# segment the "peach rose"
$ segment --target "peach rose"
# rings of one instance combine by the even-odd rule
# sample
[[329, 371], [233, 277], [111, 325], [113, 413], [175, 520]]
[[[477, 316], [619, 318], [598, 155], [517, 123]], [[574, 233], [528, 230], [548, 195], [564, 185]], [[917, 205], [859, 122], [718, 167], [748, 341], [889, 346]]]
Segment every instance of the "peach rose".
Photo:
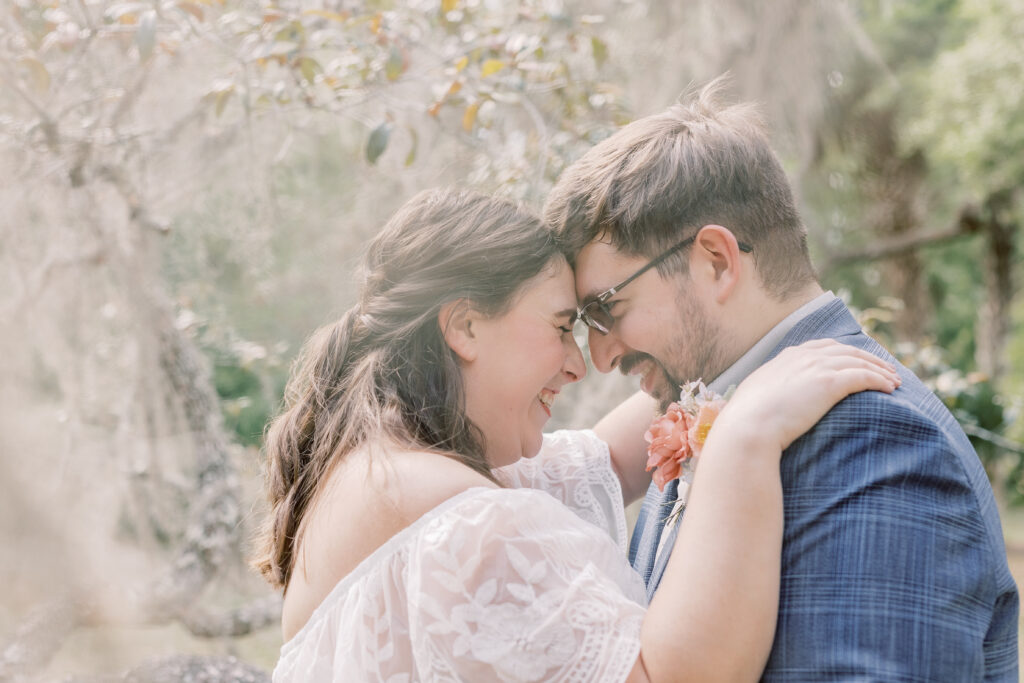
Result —
[[687, 438], [690, 450], [695, 457], [700, 455], [708, 434], [713, 423], [725, 406], [725, 400], [719, 399], [702, 404], [696, 418], [692, 418], [687, 434]]
[[681, 462], [692, 455], [688, 434], [693, 420], [677, 403], [671, 403], [665, 414], [656, 418], [644, 435], [645, 440], [649, 443], [646, 469], [658, 468], [652, 478], [662, 491], [666, 483], [679, 476]]
[[663, 491], [666, 484], [680, 476], [681, 470], [681, 461], [673, 460], [668, 460], [656, 469], [652, 477], [652, 479], [659, 489], [659, 491]]

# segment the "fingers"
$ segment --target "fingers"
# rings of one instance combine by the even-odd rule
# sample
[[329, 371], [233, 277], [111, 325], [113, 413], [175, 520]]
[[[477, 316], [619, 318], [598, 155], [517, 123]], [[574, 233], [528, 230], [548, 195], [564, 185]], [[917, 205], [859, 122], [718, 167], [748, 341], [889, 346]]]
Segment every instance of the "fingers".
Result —
[[789, 368], [792, 382], [800, 381], [802, 373], [807, 372], [805, 380], [810, 382], [821, 381], [826, 383], [830, 400], [837, 402], [850, 394], [866, 390], [873, 390], [891, 393], [902, 383], [895, 367], [877, 356], [861, 349], [829, 340], [827, 344], [811, 344], [794, 348], [795, 363], [804, 360], [808, 365]]
[[857, 367], [849, 367], [838, 370], [833, 377], [841, 398], [857, 392], [869, 390], [891, 393], [900, 385], [900, 379], [895, 373], [881, 372], [871, 368]]
[[895, 367], [876, 357], [870, 355], [866, 358], [860, 354], [844, 353], [840, 355], [832, 355], [810, 360], [812, 365], [807, 371], [825, 374], [849, 370], [858, 370], [876, 377], [884, 378], [895, 386], [900, 386], [901, 380]]
[[806, 342], [798, 346], [786, 349], [779, 357], [788, 352], [790, 356], [790, 362], [799, 364], [801, 360], [807, 362], [816, 369], [824, 371], [851, 368], [862, 368], [878, 372], [891, 380], [898, 387], [900, 383], [899, 374], [894, 366], [883, 359], [865, 350], [838, 342], [831, 339], [822, 339]]

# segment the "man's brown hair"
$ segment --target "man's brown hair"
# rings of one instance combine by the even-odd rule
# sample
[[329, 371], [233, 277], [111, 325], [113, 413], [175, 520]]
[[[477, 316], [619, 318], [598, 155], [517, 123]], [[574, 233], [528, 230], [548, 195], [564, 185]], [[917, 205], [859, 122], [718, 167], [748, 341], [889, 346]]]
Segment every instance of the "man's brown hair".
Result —
[[[752, 246], [756, 269], [767, 292], [781, 301], [815, 278], [806, 243], [806, 232], [799, 217], [789, 182], [765, 135], [759, 115], [751, 104], [720, 106], [719, 99], [726, 79], [720, 78], [666, 111], [634, 121], [597, 145], [563, 173], [548, 198], [544, 210], [545, 221], [558, 235], [571, 262], [585, 245], [600, 237], [625, 254], [654, 256], [711, 223], [725, 226], [741, 241]], [[674, 269], [685, 272], [686, 260], [677, 256], [658, 268], [664, 274]]]

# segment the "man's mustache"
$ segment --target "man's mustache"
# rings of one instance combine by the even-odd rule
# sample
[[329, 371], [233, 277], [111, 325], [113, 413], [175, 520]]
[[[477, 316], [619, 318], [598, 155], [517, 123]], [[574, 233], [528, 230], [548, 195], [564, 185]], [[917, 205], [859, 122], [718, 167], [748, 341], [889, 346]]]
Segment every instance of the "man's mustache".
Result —
[[656, 366], [661, 367], [654, 358], [648, 354], [638, 352], [626, 356], [621, 359], [619, 366], [620, 371], [623, 375], [627, 375], [638, 365], [645, 362], [651, 362]]

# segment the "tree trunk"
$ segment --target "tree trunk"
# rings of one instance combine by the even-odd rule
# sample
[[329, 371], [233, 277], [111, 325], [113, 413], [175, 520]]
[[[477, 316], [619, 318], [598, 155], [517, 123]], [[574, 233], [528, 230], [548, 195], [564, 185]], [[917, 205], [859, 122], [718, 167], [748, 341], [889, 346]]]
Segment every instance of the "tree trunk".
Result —
[[999, 192], [990, 196], [985, 205], [982, 231], [986, 240], [986, 250], [984, 266], [985, 301], [979, 310], [979, 317], [976, 335], [976, 362], [979, 370], [997, 381], [1002, 377], [1006, 362], [1005, 355], [1010, 329], [1011, 307], [1014, 294], [1014, 286], [1012, 270], [1018, 226], [1012, 219], [1012, 192]]
[[[902, 157], [897, 154], [896, 134], [893, 109], [887, 108], [882, 110], [864, 112], [859, 126], [866, 137], [865, 172], [868, 182], [863, 183], [871, 206], [868, 212], [869, 220], [878, 239], [885, 241], [897, 240], [915, 232], [922, 224], [922, 211], [920, 193], [925, 171], [924, 156], [918, 151]], [[924, 337], [930, 326], [932, 307], [924, 278], [924, 267], [919, 254], [915, 250], [898, 255], [883, 265], [883, 277], [888, 290], [903, 301], [903, 310], [894, 318], [892, 331], [898, 341], [915, 341]]]

